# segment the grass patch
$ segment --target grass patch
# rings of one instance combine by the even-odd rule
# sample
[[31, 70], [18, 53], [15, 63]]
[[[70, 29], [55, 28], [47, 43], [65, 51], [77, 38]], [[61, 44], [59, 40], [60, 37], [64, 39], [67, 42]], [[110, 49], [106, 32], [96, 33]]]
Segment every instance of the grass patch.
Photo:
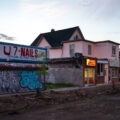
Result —
[[70, 84], [58, 83], [56, 84], [46, 83], [45, 86], [46, 89], [52, 89], [63, 88], [72, 87], [76, 87], [77, 85]]

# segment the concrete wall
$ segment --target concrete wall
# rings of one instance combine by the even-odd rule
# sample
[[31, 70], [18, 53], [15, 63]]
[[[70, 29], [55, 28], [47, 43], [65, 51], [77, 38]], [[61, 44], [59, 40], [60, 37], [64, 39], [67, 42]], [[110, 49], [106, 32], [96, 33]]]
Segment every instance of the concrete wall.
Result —
[[[11, 93], [23, 92], [27, 92], [33, 90], [33, 87], [36, 87], [33, 85], [38, 85], [36, 84], [38, 83], [34, 84], [39, 78], [40, 81], [39, 76], [39, 74], [35, 71], [18, 70], [7, 70], [7, 67], [6, 70], [1, 70], [0, 73], [0, 94]], [[31, 84], [30, 82], [31, 80]], [[41, 81], [42, 83], [42, 80]]]
[[76, 66], [72, 66], [72, 64], [56, 64], [58, 65], [52, 64], [54, 65], [49, 64], [48, 66], [49, 68], [48, 73], [49, 71], [49, 75], [47, 77], [46, 82], [51, 83], [63, 83], [67, 84], [69, 83], [80, 86], [83, 86], [83, 70], [82, 66], [79, 68], [74, 67]]

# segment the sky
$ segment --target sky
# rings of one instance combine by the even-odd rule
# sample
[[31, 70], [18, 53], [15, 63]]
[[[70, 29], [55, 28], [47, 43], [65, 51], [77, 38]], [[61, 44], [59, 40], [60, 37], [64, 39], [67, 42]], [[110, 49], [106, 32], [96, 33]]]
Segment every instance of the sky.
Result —
[[107, 40], [111, 40], [120, 43], [120, 9], [119, 4], [120, 6], [120, 0], [0, 0], [0, 41], [9, 42], [27, 45], [30, 45], [40, 33], [49, 32], [53, 29], [57, 30], [79, 26], [85, 38], [85, 39], [89, 40], [98, 41]]

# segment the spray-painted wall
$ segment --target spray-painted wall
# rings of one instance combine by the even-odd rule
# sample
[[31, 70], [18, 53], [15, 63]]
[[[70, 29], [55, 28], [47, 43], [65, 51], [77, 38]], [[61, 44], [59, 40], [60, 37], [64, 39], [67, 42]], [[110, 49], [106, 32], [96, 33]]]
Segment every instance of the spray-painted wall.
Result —
[[35, 70], [31, 71], [23, 70], [7, 70], [7, 67], [6, 70], [0, 70], [0, 94], [9, 93], [25, 92], [31, 91], [36, 89], [37, 88], [43, 89], [43, 80], [39, 73]]

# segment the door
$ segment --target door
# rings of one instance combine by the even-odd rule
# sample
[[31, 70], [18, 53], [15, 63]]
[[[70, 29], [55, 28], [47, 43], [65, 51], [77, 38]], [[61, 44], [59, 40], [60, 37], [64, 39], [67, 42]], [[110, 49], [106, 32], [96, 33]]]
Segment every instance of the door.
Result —
[[85, 71], [85, 76], [84, 81], [85, 85], [91, 85], [95, 84], [95, 69], [93, 68], [86, 68]]

